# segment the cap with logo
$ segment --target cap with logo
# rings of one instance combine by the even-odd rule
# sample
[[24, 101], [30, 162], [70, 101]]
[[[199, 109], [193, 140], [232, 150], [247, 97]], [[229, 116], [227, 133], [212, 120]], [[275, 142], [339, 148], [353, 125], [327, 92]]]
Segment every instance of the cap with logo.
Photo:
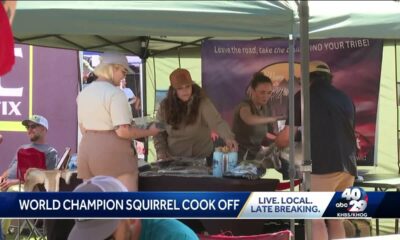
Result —
[[[75, 224], [69, 235], [68, 240], [95, 239], [105, 239], [113, 234], [121, 220], [122, 219], [79, 219], [75, 221]], [[77, 186], [74, 190], [74, 192], [128, 192], [128, 189], [117, 179], [113, 177], [109, 176], [96, 176], [81, 184]]]
[[48, 130], [49, 126], [48, 122], [46, 118], [40, 115], [33, 115], [28, 119], [26, 119], [22, 121], [22, 125], [27, 126], [28, 126], [29, 123], [35, 123], [40, 125], [44, 127]]
[[121, 65], [130, 73], [134, 73], [130, 67], [129, 66], [128, 61], [125, 55], [118, 53], [106, 52], [101, 55], [101, 60], [99, 66], [107, 64], [116, 64]]

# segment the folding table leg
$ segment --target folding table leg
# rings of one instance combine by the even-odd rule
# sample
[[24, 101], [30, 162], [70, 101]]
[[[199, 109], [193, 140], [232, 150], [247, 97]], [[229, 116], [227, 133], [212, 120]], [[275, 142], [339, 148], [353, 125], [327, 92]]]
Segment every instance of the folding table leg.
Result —
[[[379, 220], [380, 219], [376, 218], [376, 235], [379, 236]], [[377, 188], [375, 188], [375, 192], [379, 191], [379, 189]]]

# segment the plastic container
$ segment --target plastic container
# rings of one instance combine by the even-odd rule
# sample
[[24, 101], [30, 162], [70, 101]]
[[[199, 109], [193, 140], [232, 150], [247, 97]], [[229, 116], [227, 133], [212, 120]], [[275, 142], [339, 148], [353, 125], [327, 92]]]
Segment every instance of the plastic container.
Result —
[[224, 153], [217, 149], [216, 149], [213, 154], [213, 158], [212, 171], [213, 176], [218, 177], [222, 177], [223, 173], [223, 157]]
[[230, 152], [226, 155], [228, 155], [227, 164], [226, 169], [225, 167], [226, 171], [230, 171], [234, 169], [237, 165], [238, 159], [238, 153], [236, 152]]
[[238, 160], [238, 153], [236, 152], [225, 152], [220, 148], [216, 148], [216, 149], [213, 154], [213, 163], [212, 168], [213, 172], [213, 176], [217, 177], [221, 177], [223, 176], [225, 172], [229, 172], [235, 168], [237, 164]]

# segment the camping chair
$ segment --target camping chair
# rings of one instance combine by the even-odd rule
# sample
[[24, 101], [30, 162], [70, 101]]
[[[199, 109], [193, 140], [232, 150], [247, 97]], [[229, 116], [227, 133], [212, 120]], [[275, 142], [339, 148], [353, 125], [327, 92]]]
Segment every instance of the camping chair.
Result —
[[[52, 192], [69, 192], [74, 190], [76, 186], [82, 183], [82, 179], [78, 179], [76, 171], [60, 170], [47, 170], [31, 168], [26, 171], [25, 178], [24, 190], [28, 192], [29, 191]], [[46, 240], [52, 240], [67, 239], [70, 232], [75, 222], [73, 219], [44, 219], [43, 229], [46, 234]]]
[[[46, 169], [46, 159], [44, 153], [34, 148], [28, 148], [24, 149], [20, 148], [17, 153], [17, 177], [19, 180], [19, 191], [22, 191], [22, 185], [25, 181], [25, 174], [29, 168]], [[32, 235], [37, 239], [37, 237], [44, 239], [45, 237], [42, 231], [39, 230], [36, 226], [37, 220], [32, 221], [28, 219], [24, 219], [22, 225], [18, 219], [18, 231], [15, 239], [20, 239], [20, 235], [22, 230], [26, 227], [30, 230], [28, 238], [29, 240]]]
[[57, 165], [55, 169], [58, 170], [65, 170], [67, 167], [68, 163], [70, 159], [71, 148], [70, 147], [66, 147], [66, 148], [63, 155], [62, 156]]

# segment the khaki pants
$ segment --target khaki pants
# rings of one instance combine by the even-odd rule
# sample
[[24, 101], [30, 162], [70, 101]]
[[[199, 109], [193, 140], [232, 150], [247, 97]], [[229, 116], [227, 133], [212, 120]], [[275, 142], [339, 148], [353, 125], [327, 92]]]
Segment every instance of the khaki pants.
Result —
[[311, 174], [311, 191], [321, 192], [322, 191], [342, 191], [347, 188], [353, 186], [354, 181], [355, 177], [350, 174], [346, 172], [333, 172], [335, 173], [323, 174]]
[[101, 175], [118, 177], [124, 174], [128, 174], [132, 173], [138, 175], [138, 170], [137, 159], [132, 149], [130, 140], [119, 138], [114, 131], [87, 131], [83, 136], [79, 146], [77, 161], [78, 178], [87, 179]]

